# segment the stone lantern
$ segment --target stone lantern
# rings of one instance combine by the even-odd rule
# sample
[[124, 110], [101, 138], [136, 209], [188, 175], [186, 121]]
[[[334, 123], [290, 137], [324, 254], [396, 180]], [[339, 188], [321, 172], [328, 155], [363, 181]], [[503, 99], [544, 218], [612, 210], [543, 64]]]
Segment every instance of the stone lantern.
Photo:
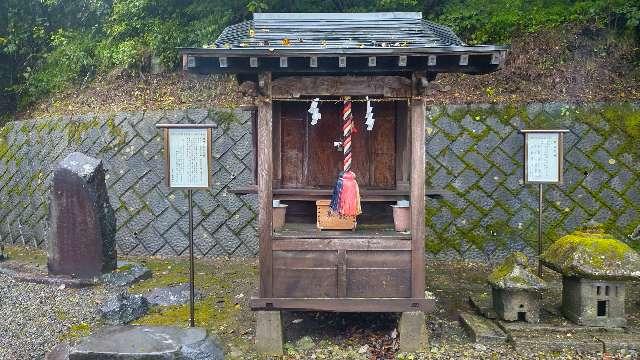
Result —
[[562, 312], [570, 320], [580, 325], [604, 327], [622, 327], [626, 325], [625, 312], [625, 281], [640, 279], [640, 255], [626, 244], [605, 233], [601, 225], [592, 222], [576, 231], [559, 239], [543, 253], [541, 260], [544, 265], [562, 274], [563, 278]]
[[540, 296], [540, 292], [546, 288], [545, 282], [529, 270], [527, 256], [520, 252], [516, 252], [507, 257], [504, 262], [495, 269], [488, 277], [488, 281], [492, 288], [493, 307], [499, 317], [507, 321], [524, 321], [532, 323], [539, 323]]

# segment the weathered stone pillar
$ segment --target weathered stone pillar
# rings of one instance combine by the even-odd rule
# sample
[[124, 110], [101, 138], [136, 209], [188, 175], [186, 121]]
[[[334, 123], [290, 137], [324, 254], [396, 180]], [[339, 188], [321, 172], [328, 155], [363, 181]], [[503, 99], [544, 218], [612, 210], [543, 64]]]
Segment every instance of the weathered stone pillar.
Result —
[[401, 352], [417, 352], [426, 350], [428, 346], [428, 335], [426, 327], [424, 311], [413, 311], [409, 312], [402, 312], [398, 327], [399, 329], [399, 347]]
[[84, 278], [96, 276], [116, 269], [116, 254], [115, 241], [116, 221], [114, 211], [109, 202], [105, 180], [105, 171], [101, 160], [90, 157], [80, 153], [72, 153], [59, 163], [54, 173], [49, 213], [50, 229], [48, 243], [48, 269], [51, 274], [70, 275]]
[[283, 348], [284, 340], [282, 323], [281, 312], [279, 311], [256, 311], [256, 329], [255, 344], [257, 352], [263, 355], [273, 355], [278, 356], [283, 355]]

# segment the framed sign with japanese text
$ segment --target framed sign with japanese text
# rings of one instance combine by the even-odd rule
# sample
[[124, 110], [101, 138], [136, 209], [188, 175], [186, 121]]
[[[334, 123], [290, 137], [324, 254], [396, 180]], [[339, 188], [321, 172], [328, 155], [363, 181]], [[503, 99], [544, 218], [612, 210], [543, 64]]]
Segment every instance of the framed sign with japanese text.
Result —
[[211, 184], [211, 128], [214, 126], [208, 126], [187, 125], [179, 126], [168, 124], [164, 126], [160, 124], [157, 126], [164, 129], [164, 141], [165, 173], [166, 183], [169, 188], [178, 189], [196, 189], [209, 188]]
[[537, 183], [542, 184], [546, 183], [553, 184], [562, 184], [563, 162], [563, 134], [567, 130], [521, 130], [525, 137], [524, 156], [524, 183]]

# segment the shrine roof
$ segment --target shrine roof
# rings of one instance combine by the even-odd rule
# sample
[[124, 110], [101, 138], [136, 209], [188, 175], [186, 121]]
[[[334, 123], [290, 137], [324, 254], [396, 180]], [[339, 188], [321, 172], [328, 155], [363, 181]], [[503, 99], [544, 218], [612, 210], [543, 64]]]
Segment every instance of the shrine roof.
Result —
[[[378, 67], [386, 69], [397, 67], [404, 68], [390, 70], [434, 70], [438, 72], [459, 71], [473, 73], [484, 73], [495, 70], [503, 63], [507, 48], [502, 46], [484, 45], [468, 46], [449, 28], [423, 19], [421, 12], [379, 12], [375, 13], [256, 13], [251, 20], [228, 26], [214, 42], [199, 47], [181, 48], [185, 70], [198, 67], [197, 60], [212, 57], [223, 60], [209, 66], [208, 72], [255, 72], [258, 68], [289, 67], [287, 62], [274, 64], [267, 61], [258, 61], [265, 58], [300, 57], [366, 57], [380, 57], [382, 61]], [[305, 62], [307, 68], [332, 68], [329, 63]], [[377, 66], [375, 60], [367, 60], [368, 68]], [[404, 57], [388, 62], [382, 57]], [[455, 55], [455, 59], [448, 59], [439, 55]], [[238, 60], [242, 58], [255, 58], [251, 62]], [[334, 67], [349, 68], [342, 62]], [[359, 65], [358, 61], [351, 61], [352, 65]]]

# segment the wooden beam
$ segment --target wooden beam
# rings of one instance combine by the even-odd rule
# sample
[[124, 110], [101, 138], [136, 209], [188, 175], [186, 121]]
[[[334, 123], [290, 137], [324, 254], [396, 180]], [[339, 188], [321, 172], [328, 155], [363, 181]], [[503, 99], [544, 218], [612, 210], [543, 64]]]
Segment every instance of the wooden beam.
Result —
[[338, 94], [346, 96], [375, 96], [398, 97], [411, 97], [411, 80], [405, 77], [399, 76], [319, 76], [313, 77], [309, 76], [288, 76], [273, 80], [273, 98], [280, 99], [297, 98], [301, 96], [310, 96], [314, 95], [323, 96], [334, 96]]
[[424, 98], [419, 97], [411, 99], [409, 108], [411, 124], [411, 177], [410, 181], [411, 195], [411, 223], [412, 245], [412, 296], [416, 298], [420, 297], [424, 297], [425, 285], [425, 199], [425, 103]]
[[396, 312], [415, 311], [420, 310], [428, 313], [432, 311], [434, 304], [434, 299], [425, 299], [424, 293], [421, 298], [251, 298], [250, 305], [253, 310], [288, 310], [319, 311], [344, 312]]
[[260, 73], [259, 80], [259, 91], [261, 95], [258, 100], [257, 151], [258, 155], [257, 160], [258, 203], [259, 207], [259, 243], [260, 293], [260, 297], [267, 297], [272, 296], [272, 283], [273, 279], [272, 274], [273, 270], [272, 263], [272, 186], [273, 170], [272, 147], [272, 112], [271, 89], [271, 72]]
[[[323, 198], [331, 197], [333, 190], [329, 189], [293, 188], [274, 188], [272, 193], [274, 197], [283, 200], [317, 200]], [[364, 201], [392, 201], [406, 199], [410, 194], [410, 190], [408, 189], [387, 190], [369, 189], [361, 189], [361, 199]], [[239, 194], [246, 194], [257, 193], [257, 186], [253, 185], [239, 186], [230, 188], [228, 192]], [[440, 197], [452, 195], [450, 191], [438, 189], [426, 189], [425, 197]]]
[[272, 247], [274, 251], [304, 251], [315, 250], [317, 251], [334, 250], [402, 250], [406, 251], [412, 249], [410, 239], [404, 239], [400, 236], [389, 236], [386, 238], [379, 236], [375, 239], [370, 237], [366, 238], [351, 234], [345, 234], [343, 238], [314, 238], [313, 233], [306, 236], [300, 236], [276, 235], [272, 243]]

